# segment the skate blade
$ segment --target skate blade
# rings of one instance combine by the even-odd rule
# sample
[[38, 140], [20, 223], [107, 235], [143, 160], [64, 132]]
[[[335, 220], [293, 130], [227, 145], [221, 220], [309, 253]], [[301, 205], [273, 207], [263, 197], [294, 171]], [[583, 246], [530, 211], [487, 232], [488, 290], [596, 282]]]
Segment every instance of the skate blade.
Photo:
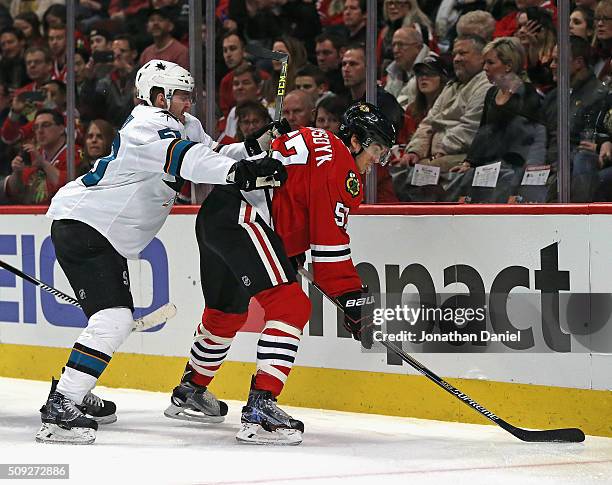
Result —
[[117, 421], [117, 417], [116, 414], [114, 414], [106, 416], [96, 417], [96, 416], [85, 413], [85, 416], [91, 419], [96, 421], [98, 424], [102, 424], [104, 425], [113, 423]]
[[299, 445], [302, 441], [302, 432], [296, 429], [280, 428], [272, 432], [265, 431], [259, 424], [246, 423], [242, 423], [241, 427], [236, 436], [237, 441], [241, 443], [271, 445]]
[[77, 428], [65, 429], [55, 424], [49, 423], [43, 423], [35, 438], [37, 442], [42, 443], [68, 444], [81, 445], [85, 445], [94, 443], [96, 436], [95, 430], [88, 428]]
[[221, 423], [225, 420], [225, 416], [211, 416], [194, 410], [188, 409], [171, 404], [164, 412], [164, 415], [169, 418], [186, 421], [204, 423]]

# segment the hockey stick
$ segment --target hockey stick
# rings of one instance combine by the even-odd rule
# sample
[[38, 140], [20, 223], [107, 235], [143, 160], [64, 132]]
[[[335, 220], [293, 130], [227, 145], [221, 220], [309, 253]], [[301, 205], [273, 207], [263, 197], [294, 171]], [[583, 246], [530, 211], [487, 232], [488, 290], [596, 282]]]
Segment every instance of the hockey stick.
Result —
[[[172, 303], [167, 303], [152, 312], [138, 319], [134, 320], [134, 326], [133, 331], [141, 332], [164, 323], [169, 319], [175, 316], [177, 311], [176, 306]], [[51, 294], [69, 303], [74, 306], [81, 308], [78, 300], [62, 292], [27, 274], [0, 259], [0, 266], [6, 270]]]
[[281, 68], [277, 90], [277, 95], [275, 103], [275, 112], [273, 121], [280, 121], [282, 113], [282, 108], [286, 91], [287, 74], [289, 54], [282, 52], [269, 50], [256, 44], [249, 44], [246, 50], [249, 54], [262, 59], [281, 61]]
[[[443, 389], [482, 415], [519, 439], [528, 442], [582, 442], [586, 439], [583, 431], [577, 428], [570, 428], [543, 430], [529, 430], [513, 426], [499, 417], [441, 378], [393, 343], [382, 340], [380, 343], [422, 374]], [[315, 282], [311, 273], [304, 268], [300, 268], [299, 273], [325, 297], [343, 312], [342, 306], [334, 299], [325, 293], [321, 287]]]
[[[246, 49], [249, 54], [259, 58], [280, 61], [281, 67], [277, 89], [277, 94], [275, 104], [274, 122], [280, 121], [282, 114], [282, 108], [286, 91], [286, 87], [288, 66], [289, 54], [283, 52], [273, 51], [262, 47], [257, 44], [250, 44]], [[265, 192], [266, 203], [270, 214], [272, 213], [272, 201], [270, 193], [270, 189], [266, 189]], [[273, 150], [270, 142], [270, 147], [268, 151], [268, 156], [272, 157]], [[270, 133], [270, 138], [274, 138], [273, 129]]]

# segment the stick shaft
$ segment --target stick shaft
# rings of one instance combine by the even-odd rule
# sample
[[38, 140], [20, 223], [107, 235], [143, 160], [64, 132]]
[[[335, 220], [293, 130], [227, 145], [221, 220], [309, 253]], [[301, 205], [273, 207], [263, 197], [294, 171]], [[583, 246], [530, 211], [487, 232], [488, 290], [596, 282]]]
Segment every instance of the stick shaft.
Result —
[[[584, 433], [579, 429], [575, 428], [544, 430], [527, 430], [513, 426], [484, 407], [434, 373], [394, 343], [383, 340], [381, 344], [396, 354], [404, 361], [447, 392], [505, 430], [523, 441], [538, 442], [582, 442], [585, 438]], [[343, 312], [343, 308], [335, 299], [331, 297], [317, 284], [309, 271], [302, 267], [298, 272], [325, 297]]]
[[[168, 303], [147, 315], [135, 320], [134, 331], [143, 331], [166, 322], [170, 318], [176, 314], [176, 308], [172, 303]], [[34, 285], [75, 306], [82, 308], [77, 299], [66, 294], [23, 272], [17, 268], [1, 260], [0, 261], [0, 267], [10, 272]]]
[[74, 298], [62, 292], [27, 274], [7, 263], [1, 260], [0, 261], [0, 267], [31, 283], [52, 294], [57, 297], [62, 299], [75, 306], [80, 306], [79, 302]]

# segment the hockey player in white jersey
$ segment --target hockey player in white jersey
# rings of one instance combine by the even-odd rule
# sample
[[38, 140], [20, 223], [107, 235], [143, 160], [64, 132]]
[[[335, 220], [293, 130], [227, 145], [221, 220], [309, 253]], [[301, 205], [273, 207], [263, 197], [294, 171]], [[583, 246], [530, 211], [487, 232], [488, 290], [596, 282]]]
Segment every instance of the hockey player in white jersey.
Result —
[[182, 180], [213, 184], [233, 184], [246, 191], [279, 186], [287, 177], [282, 163], [267, 157], [251, 162], [244, 159], [258, 151], [257, 140], [218, 147], [204, 131], [199, 121], [188, 113], [194, 82], [188, 71], [171, 62], [152, 59], [138, 71], [135, 81], [138, 98], [144, 103], [135, 107], [114, 139], [111, 154], [96, 161], [91, 171], [61, 188], [52, 200], [47, 216], [53, 219], [51, 234], [58, 262], [64, 271], [88, 319], [88, 324], [76, 341], [59, 382], [54, 381], [47, 401], [41, 409], [42, 426], [36, 436], [36, 441], [88, 444], [94, 441], [98, 422], [91, 418], [102, 417], [109, 421], [109, 410], [114, 414], [115, 404], [92, 396], [91, 391], [116, 350], [126, 339], [133, 327], [133, 302], [130, 290], [127, 259], [136, 259], [161, 228], [172, 207]]

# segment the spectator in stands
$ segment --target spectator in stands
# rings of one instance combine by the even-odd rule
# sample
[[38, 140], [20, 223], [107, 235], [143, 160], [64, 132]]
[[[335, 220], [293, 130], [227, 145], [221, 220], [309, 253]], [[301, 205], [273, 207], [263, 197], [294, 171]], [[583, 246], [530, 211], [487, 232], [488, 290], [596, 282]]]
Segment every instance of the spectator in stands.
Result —
[[594, 24], [594, 13], [591, 9], [583, 7], [576, 7], [572, 12], [570, 16], [570, 28], [569, 26], [570, 35], [581, 37], [590, 42], [593, 40], [595, 31]]
[[317, 103], [322, 97], [332, 94], [328, 90], [327, 80], [323, 72], [317, 67], [311, 64], [306, 64], [296, 72], [295, 85], [295, 89], [302, 90], [310, 94]]
[[315, 127], [325, 129], [337, 134], [339, 131], [343, 114], [346, 110], [348, 106], [344, 98], [334, 95], [330, 95], [320, 100], [316, 107], [314, 116], [315, 122]]
[[97, 80], [95, 75], [89, 67], [90, 56], [88, 51], [82, 48], [78, 48], [75, 52], [75, 74], [76, 96], [76, 106], [81, 122], [86, 123], [103, 115], [104, 109], [104, 100], [95, 90]]
[[[289, 61], [286, 82], [286, 92], [292, 91], [295, 87], [295, 74], [307, 61], [307, 55], [304, 45], [294, 37], [284, 36], [284, 37], [276, 39], [272, 45], [272, 50], [289, 54]], [[272, 61], [273, 70], [271, 78], [264, 81], [262, 93], [267, 102], [269, 107], [273, 107], [276, 99], [277, 90], [281, 67], [281, 62], [277, 61]]]
[[140, 57], [140, 65], [144, 65], [147, 62], [153, 59], [160, 59], [175, 63], [186, 69], [189, 69], [189, 58], [188, 49], [172, 36], [174, 25], [170, 10], [166, 8], [159, 8], [151, 11], [148, 17], [147, 26], [147, 31], [153, 38], [153, 43], [144, 49]]
[[[415, 64], [413, 68], [416, 81], [416, 95], [414, 101], [406, 107], [404, 117], [404, 125], [397, 138], [398, 145], [402, 145], [407, 144], [412, 137], [421, 121], [423, 120], [444, 88], [450, 77], [449, 71], [440, 57], [432, 53], [422, 61]], [[401, 146], [393, 153], [394, 158], [399, 158], [404, 154]]]
[[[352, 45], [345, 52], [342, 59], [342, 73], [345, 85], [350, 92], [350, 101], [355, 102], [361, 100], [365, 101], [366, 89], [366, 80], [365, 51], [363, 45]], [[395, 98], [381, 87], [377, 85], [377, 104], [383, 111], [394, 125], [398, 133], [401, 129], [403, 124], [403, 110]]]
[[612, 87], [612, 0], [601, 0], [597, 6], [595, 13], [596, 41], [595, 47], [596, 49], [596, 58], [594, 66], [594, 71], [598, 79]]
[[[230, 111], [228, 116], [220, 119], [217, 130], [220, 134], [218, 140], [221, 144], [235, 139], [238, 126], [236, 108], [249, 101], [263, 103], [265, 101], [261, 99], [262, 85], [262, 80], [257, 69], [248, 63], [235, 69], [233, 81], [233, 94], [237, 104]], [[267, 108], [272, 117], [274, 111], [272, 108]]]
[[317, 65], [325, 74], [330, 91], [338, 95], [343, 95], [348, 94], [343, 81], [341, 67], [342, 56], [346, 47], [346, 41], [341, 37], [337, 35], [328, 33], [322, 33], [315, 40], [315, 49]]
[[23, 34], [20, 30], [13, 28], [6, 28], [0, 32], [0, 51], [1, 55], [0, 64], [0, 84], [7, 85], [11, 91], [15, 90], [26, 84], [29, 80], [26, 69], [24, 57], [25, 45], [25, 38]]
[[110, 0], [108, 11], [109, 16], [113, 23], [118, 26], [118, 31], [128, 34], [132, 37], [131, 42], [139, 52], [150, 42], [150, 36], [143, 27], [147, 24], [148, 17], [150, 12], [150, 0]]
[[60, 27], [66, 24], [66, 6], [62, 4], [58, 3], [53, 3], [47, 8], [42, 17], [43, 34], [48, 36], [48, 32], [51, 27]]
[[110, 154], [112, 142], [115, 136], [115, 129], [107, 121], [100, 119], [94, 119], [88, 125], [86, 131], [81, 163], [77, 171], [77, 177], [86, 173], [93, 167], [96, 160]]
[[108, 9], [110, 2], [109, 0], [79, 0], [76, 6], [76, 10], [75, 14], [78, 28], [82, 31], [85, 32], [89, 31], [92, 26], [108, 17]]
[[[590, 45], [585, 39], [570, 35], [570, 48], [571, 52], [570, 67], [570, 153], [572, 168], [572, 185], [571, 196], [573, 201], [584, 201], [593, 200], [593, 195], [598, 185], [596, 173], [598, 160], [598, 155], [596, 151], [596, 140], [584, 140], [584, 134], [588, 131], [594, 134], [598, 131], [603, 132], [603, 128], [598, 129], [597, 125], [602, 124], [608, 109], [607, 102], [608, 91], [606, 86], [597, 79], [589, 63], [590, 53]], [[556, 165], [558, 161], [557, 140], [557, 106], [558, 100], [557, 87], [546, 96], [543, 102], [543, 111], [547, 126], [548, 145], [547, 160], [550, 164]], [[551, 65], [555, 82], [557, 81], [558, 58], [558, 48], [553, 49], [553, 61]]]
[[343, 22], [345, 29], [345, 36], [347, 39], [349, 44], [356, 43], [366, 43], [367, 2], [368, 0], [344, 0], [343, 17]]
[[[2, 140], [8, 143], [12, 144], [18, 141], [30, 141], [34, 135], [34, 121], [28, 122], [26, 118], [19, 116], [16, 118], [13, 114], [19, 115], [24, 110], [20, 106], [19, 102], [21, 97], [13, 100], [11, 112], [14, 112], [4, 120], [1, 130]], [[47, 81], [41, 86], [40, 91], [44, 97], [42, 102], [36, 102], [35, 105], [48, 109], [56, 110], [65, 116], [66, 104], [66, 85], [61, 81], [52, 79]]]
[[[61, 186], [65, 184], [67, 179], [67, 151], [64, 118], [58, 111], [43, 109], [36, 114], [34, 127], [36, 146], [29, 144], [23, 145], [21, 152], [11, 161], [12, 173], [5, 179], [5, 192], [11, 202], [23, 204], [48, 204], [53, 196]], [[75, 167], [80, 163], [79, 154], [79, 147], [76, 152]]]
[[24, 55], [27, 75], [31, 81], [31, 82], [15, 91], [16, 96], [17, 95], [22, 92], [28, 92], [40, 90], [41, 85], [51, 78], [53, 67], [52, 57], [50, 51], [44, 47], [31, 47], [26, 50]]
[[40, 29], [40, 22], [38, 16], [32, 12], [25, 12], [17, 15], [14, 19], [14, 24], [13, 26], [23, 32], [26, 43], [26, 48], [35, 46], [36, 47], [41, 47], [45, 45], [45, 39], [42, 37]]
[[98, 51], [107, 51], [112, 50], [112, 37], [110, 33], [106, 30], [98, 28], [95, 28], [90, 31], [89, 35], [89, 39], [90, 49], [92, 53]]
[[302, 127], [312, 126], [313, 122], [315, 103], [312, 95], [302, 90], [295, 90], [288, 93], [285, 97], [282, 110], [282, 116], [287, 119], [292, 130], [297, 130]]
[[67, 74], [66, 67], [66, 27], [63, 25], [55, 25], [49, 27], [47, 34], [48, 46], [53, 58], [53, 67], [52, 78], [65, 82]]
[[[463, 17], [475, 11], [482, 12], [486, 9], [489, 2], [482, 0], [470, 0], [466, 1], [446, 0], [442, 0], [435, 16], [435, 32], [438, 39], [441, 39], [439, 43], [442, 52], [446, 53], [453, 42], [457, 35], [463, 35], [474, 34], [468, 26], [468, 32], [460, 33], [458, 29], [458, 20]], [[493, 22], [493, 31], [495, 27], [495, 21], [491, 15]], [[472, 19], [468, 21], [475, 26]]]
[[486, 93], [491, 86], [483, 69], [483, 61], [482, 51], [485, 45], [483, 39], [477, 36], [466, 36], [455, 39], [453, 51], [453, 63], [457, 80], [447, 84], [425, 118], [419, 125], [406, 150], [407, 154], [403, 156], [400, 163], [412, 165], [419, 163], [439, 166], [443, 172], [463, 162], [480, 123]]
[[272, 121], [269, 111], [260, 102], [254, 101], [246, 101], [236, 108], [236, 113], [238, 129], [237, 130], [235, 140], [237, 142], [243, 141], [248, 137], [268, 124]]
[[134, 82], [134, 78], [138, 68], [137, 63], [137, 52], [133, 43], [130, 35], [117, 35], [113, 42], [113, 51], [114, 55], [113, 70], [105, 77], [97, 81], [95, 89], [97, 94], [101, 96], [104, 100], [104, 114], [103, 118], [110, 122], [115, 128], [119, 128], [123, 123], [131, 111], [134, 105], [132, 93]]
[[114, 55], [112, 49], [112, 35], [107, 31], [99, 28], [95, 28], [90, 31], [89, 38], [90, 48], [92, 54], [88, 62], [87, 68], [91, 77], [99, 79], [109, 74], [113, 67]]
[[226, 117], [230, 110], [236, 103], [232, 91], [233, 78], [235, 69], [246, 64], [248, 62], [245, 55], [245, 43], [243, 38], [236, 32], [231, 32], [224, 35], [222, 43], [223, 49], [223, 57], [226, 66], [229, 71], [221, 80], [219, 88], [219, 106]]
[[433, 38], [433, 28], [431, 20], [422, 12], [417, 3], [417, 0], [384, 0], [383, 9], [383, 14], [385, 21], [385, 25], [379, 33], [378, 40], [378, 56], [380, 67], [384, 70], [393, 59], [393, 52], [392, 45], [393, 35], [397, 29], [403, 26], [411, 26], [420, 31], [423, 40], [430, 48], [434, 47], [435, 42]]
[[414, 79], [413, 64], [420, 62], [427, 57], [430, 52], [430, 48], [423, 44], [423, 40], [420, 31], [412, 27], [401, 27], [394, 32], [392, 46], [394, 59], [387, 68], [387, 78], [385, 86], [385, 90], [394, 96], [403, 110], [414, 101], [416, 94], [416, 80]]
[[519, 13], [517, 20], [518, 29], [515, 35], [520, 41], [526, 51], [527, 57], [527, 74], [540, 93], [544, 94], [551, 90], [554, 86], [550, 64], [552, 60], [552, 52], [556, 43], [556, 28], [551, 16], [547, 10], [533, 7], [530, 7]]
[[480, 36], [485, 42], [489, 42], [493, 39], [496, 23], [494, 17], [488, 12], [481, 10], [473, 10], [459, 17], [456, 26], [457, 36], [475, 35]]
[[511, 37], [500, 37], [486, 45], [483, 51], [485, 72], [489, 81], [493, 86], [487, 91], [480, 126], [462, 165], [454, 167], [450, 171], [465, 172], [471, 168], [500, 161], [519, 168], [526, 164], [539, 165], [544, 164], [546, 157], [546, 130], [540, 118], [540, 98], [532, 84], [524, 81], [524, 69], [526, 54], [518, 39]]
[[[0, 192], [2, 192], [3, 180], [11, 171], [11, 166], [10, 161], [12, 157], [9, 157], [9, 146], [0, 140]], [[0, 84], [0, 124], [2, 124], [8, 116], [10, 109], [11, 102], [10, 101], [11, 97], [9, 88], [7, 84]]]
[[321, 26], [315, 3], [311, 0], [293, 0], [289, 2], [282, 0], [229, 0], [229, 18], [236, 22], [238, 32], [251, 41], [258, 41], [266, 45], [270, 45], [270, 41], [281, 36], [289, 36], [298, 39], [307, 51], [312, 52], [314, 45], [314, 39], [321, 31]]
[[501, 37], [514, 36], [519, 27], [518, 22], [518, 17], [523, 10], [532, 7], [537, 7], [548, 10], [551, 13], [553, 21], [556, 22], [557, 15], [557, 11], [554, 0], [515, 0], [516, 9], [507, 14], [496, 23], [496, 28], [494, 34], [494, 38]]

